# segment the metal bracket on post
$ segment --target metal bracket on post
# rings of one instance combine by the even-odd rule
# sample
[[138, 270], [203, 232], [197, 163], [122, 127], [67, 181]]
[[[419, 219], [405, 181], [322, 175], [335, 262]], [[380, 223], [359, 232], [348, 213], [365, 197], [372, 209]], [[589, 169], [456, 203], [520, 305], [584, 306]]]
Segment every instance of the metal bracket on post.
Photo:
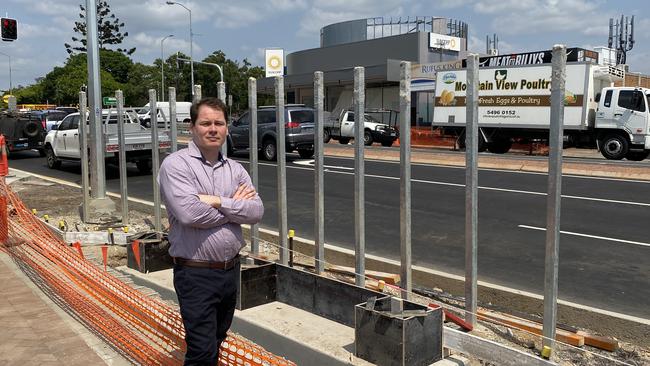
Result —
[[[249, 155], [249, 169], [252, 185], [259, 191], [258, 181], [259, 181], [257, 148], [258, 144], [257, 123], [257, 84], [255, 78], [250, 77], [248, 81], [248, 91], [249, 111], [251, 118], [250, 122], [249, 137], [249, 145], [251, 153]], [[250, 229], [251, 237], [251, 250], [255, 255], [259, 255], [259, 224], [253, 224]]]
[[411, 220], [411, 112], [411, 63], [402, 61], [400, 65], [400, 155], [400, 234], [401, 240], [400, 244], [401, 270], [401, 297], [407, 300], [412, 289], [412, 274], [411, 267], [412, 263]]
[[278, 204], [278, 220], [280, 252], [280, 263], [284, 265], [288, 265], [288, 240], [287, 236], [288, 232], [287, 203], [286, 180], [286, 161], [285, 138], [285, 119], [284, 82], [283, 77], [279, 76], [275, 78], [276, 119], [277, 127], [277, 144], [276, 148]]
[[362, 67], [354, 67], [354, 84], [353, 99], [355, 118], [354, 134], [355, 158], [355, 180], [354, 185], [355, 205], [355, 284], [361, 287], [365, 287], [365, 188], [364, 184], [365, 176], [364, 149], [364, 139], [365, 91], [365, 69]]
[[120, 176], [120, 194], [121, 200], [122, 224], [126, 226], [129, 224], [128, 209], [127, 173], [126, 149], [124, 127], [124, 107], [123, 92], [120, 90], [115, 91], [117, 107], [118, 119], [118, 143], [119, 149], [118, 156]]
[[[152, 153], [152, 158], [151, 162], [152, 168], [152, 175], [154, 207], [154, 227], [157, 232], [162, 232], [161, 213], [161, 203], [160, 188], [157, 180], [160, 164], [159, 140], [158, 135], [157, 113], [154, 113], [152, 107], [151, 120], [151, 131], [152, 141], [151, 145]], [[156, 93], [156, 89], [149, 89], [149, 105], [152, 106], [157, 106]]]
[[87, 133], [86, 129], [87, 127], [85, 122], [88, 118], [87, 103], [87, 97], [85, 92], [80, 92], [79, 95], [80, 117], [79, 129], [81, 169], [82, 195], [83, 195], [82, 206], [82, 220], [85, 224], [89, 222], [89, 175], [88, 152]]
[[465, 138], [466, 152], [466, 176], [465, 199], [465, 321], [473, 326], [476, 326], [477, 298], [477, 243], [478, 209], [478, 145], [479, 133], [478, 129], [479, 83], [479, 58], [477, 54], [469, 54], [467, 58], [467, 65], [466, 122]]
[[559, 258], [561, 198], [562, 172], [564, 102], [566, 75], [566, 47], [562, 45], [554, 45], [552, 53], [551, 105], [549, 142], [550, 146], [549, 159], [547, 208], [546, 217], [547, 224], [546, 233], [545, 274], [544, 293], [543, 346], [553, 349], [554, 345], [556, 330], [558, 283], [558, 266]]
[[324, 126], [324, 87], [323, 72], [318, 71], [314, 73], [314, 97], [316, 130], [314, 148], [315, 153], [314, 162], [315, 185], [314, 189], [315, 193], [315, 220], [314, 224], [315, 242], [315, 265], [316, 273], [320, 275], [324, 272], [324, 208], [324, 153], [323, 148], [324, 144], [323, 140]]
[[194, 85], [194, 89], [193, 87], [194, 92], [193, 99], [193, 103], [196, 103], [202, 99], [202, 92], [201, 85]]
[[176, 92], [174, 87], [169, 87], [168, 91], [169, 97], [169, 104], [170, 126], [171, 153], [178, 151], [178, 140], [177, 142], [178, 133], [176, 105]]

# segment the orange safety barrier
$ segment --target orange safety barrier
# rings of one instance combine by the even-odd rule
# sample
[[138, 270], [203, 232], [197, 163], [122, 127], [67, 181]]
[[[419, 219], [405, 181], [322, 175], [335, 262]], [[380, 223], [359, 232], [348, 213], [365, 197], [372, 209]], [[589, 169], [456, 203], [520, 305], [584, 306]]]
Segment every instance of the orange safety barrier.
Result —
[[[6, 238], [0, 249], [12, 256], [21, 266], [58, 304], [71, 312], [82, 322], [131, 362], [142, 365], [182, 365], [185, 347], [183, 323], [179, 311], [160, 299], [148, 297], [103, 269], [98, 265], [84, 258], [81, 246], [73, 249], [57, 237], [34, 215], [28, 210], [20, 199], [4, 182], [0, 180], [0, 196], [5, 198], [4, 209], [0, 200], [0, 238]], [[240, 336], [231, 333], [222, 345], [218, 364], [224, 366], [296, 365], [291, 362], [270, 353]], [[2, 213], [6, 219], [2, 224]]]

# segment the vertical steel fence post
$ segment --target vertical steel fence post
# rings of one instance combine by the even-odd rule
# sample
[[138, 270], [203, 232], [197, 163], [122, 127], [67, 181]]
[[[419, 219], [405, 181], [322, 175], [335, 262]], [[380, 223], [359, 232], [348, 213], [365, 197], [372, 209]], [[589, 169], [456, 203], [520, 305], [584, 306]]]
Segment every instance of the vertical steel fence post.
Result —
[[[221, 81], [220, 80], [217, 84], [218, 89], [217, 90], [217, 96], [224, 104], [226, 103], [226, 99], [225, 82]], [[228, 149], [227, 147], [228, 141], [227, 139], [223, 143], [221, 147], [221, 150], [222, 156], [227, 157], [227, 153]], [[224, 111], [224, 115], [225, 115], [227, 111]], [[229, 121], [226, 121], [227, 124], [229, 124]]]
[[324, 144], [323, 139], [324, 117], [324, 97], [323, 72], [317, 71], [314, 74], [314, 102], [315, 110], [315, 134], [314, 138], [315, 162], [314, 166], [315, 182], [315, 200], [314, 204], [315, 208], [314, 220], [315, 246], [315, 253], [314, 251], [316, 273], [320, 275], [324, 270], [324, 173]]
[[125, 227], [129, 224], [128, 205], [128, 201], [126, 155], [124, 127], [124, 102], [123, 93], [120, 89], [115, 92], [116, 97], [118, 118], [118, 124], [117, 128], [118, 132], [118, 156], [120, 176], [120, 193], [121, 201], [122, 223]]
[[156, 96], [156, 89], [149, 89], [149, 104], [151, 108], [151, 129], [152, 143], [151, 141], [152, 157], [151, 163], [152, 167], [152, 171], [154, 210], [154, 224], [155, 230], [159, 232], [162, 230], [161, 215], [161, 203], [160, 188], [157, 180], [160, 164], [157, 113], [154, 111], [157, 105]]
[[355, 284], [361, 287], [365, 287], [365, 190], [364, 183], [365, 175], [364, 152], [364, 138], [365, 92], [365, 69], [362, 67], [354, 67], [354, 82], [353, 99], [355, 118], [354, 124], [355, 166], [355, 182], [354, 186], [355, 194], [355, 274]]
[[194, 92], [193, 99], [193, 103], [195, 103], [201, 100], [202, 98], [202, 90], [201, 85], [194, 85]]
[[88, 134], [86, 122], [88, 120], [87, 97], [85, 92], [79, 92], [79, 98], [80, 114], [79, 129], [81, 168], [82, 194], [83, 194], [82, 207], [82, 221], [86, 224], [89, 220], [89, 168], [88, 145], [87, 133]]
[[545, 275], [544, 293], [543, 346], [553, 349], [556, 331], [557, 302], [558, 288], [558, 272], [560, 233], [561, 195], [562, 173], [564, 102], [566, 75], [566, 47], [562, 45], [554, 45], [552, 53], [551, 105], [549, 144], [550, 143], [547, 203], [546, 222], [547, 220], [546, 234]]
[[[256, 79], [250, 76], [248, 83], [248, 93], [249, 111], [251, 119], [250, 121], [249, 136], [249, 172], [251, 177], [251, 181], [255, 189], [259, 191], [258, 180], [259, 182], [258, 163], [258, 154], [257, 111], [257, 88]], [[259, 254], [259, 224], [253, 224], [250, 229], [251, 237], [251, 250], [255, 255]]]
[[286, 179], [285, 121], [284, 81], [283, 77], [279, 76], [275, 78], [276, 119], [277, 127], [276, 129], [277, 135], [276, 158], [277, 164], [277, 181], [278, 213], [278, 220], [280, 252], [280, 262], [284, 265], [288, 265], [288, 229], [287, 206]]
[[412, 275], [411, 268], [412, 264], [411, 207], [411, 93], [411, 63], [402, 61], [400, 65], [400, 168], [400, 239], [401, 277], [401, 296], [405, 299], [409, 299], [409, 294], [412, 289]]
[[176, 152], [178, 149], [178, 128], [177, 123], [176, 100], [176, 92], [174, 87], [169, 87], [168, 89], [169, 99], [168, 97], [169, 102], [170, 130], [171, 152]]
[[466, 147], [466, 174], [465, 197], [465, 312], [465, 320], [474, 327], [476, 323], [477, 297], [477, 238], [478, 216], [478, 141], [479, 137], [478, 126], [478, 111], [479, 101], [478, 97], [480, 80], [478, 63], [479, 59], [477, 54], [468, 54], [467, 59], [467, 67], [466, 72], [467, 78], [465, 143]]

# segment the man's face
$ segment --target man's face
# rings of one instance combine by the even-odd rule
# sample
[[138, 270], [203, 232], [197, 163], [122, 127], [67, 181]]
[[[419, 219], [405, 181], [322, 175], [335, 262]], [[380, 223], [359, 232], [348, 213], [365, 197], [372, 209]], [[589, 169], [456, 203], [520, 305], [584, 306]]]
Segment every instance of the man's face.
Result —
[[198, 116], [195, 124], [190, 126], [190, 130], [193, 136], [193, 140], [201, 150], [208, 149], [220, 149], [226, 139], [227, 134], [228, 132], [225, 117], [223, 112], [208, 106], [202, 105], [198, 111]]

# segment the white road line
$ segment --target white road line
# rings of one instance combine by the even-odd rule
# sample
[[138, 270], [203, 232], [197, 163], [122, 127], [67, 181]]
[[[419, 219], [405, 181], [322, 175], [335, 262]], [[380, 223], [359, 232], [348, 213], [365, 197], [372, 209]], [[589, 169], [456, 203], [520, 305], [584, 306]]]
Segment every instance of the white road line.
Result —
[[[635, 206], [650, 207], [650, 203], [616, 200], [599, 198], [568, 195], [562, 195], [562, 198], [600, 202], [609, 203], [629, 205]], [[477, 188], [484, 190], [496, 191], [521, 194], [525, 194], [542, 196], [546, 196], [548, 193], [511, 189], [484, 186], [480, 186]], [[454, 183], [435, 181], [430, 181], [418, 179], [412, 179], [412, 182], [457, 187], [465, 187], [465, 184]], [[313, 161], [306, 160], [293, 163], [302, 167], [290, 167], [296, 169], [309, 169], [304, 166], [312, 166]], [[399, 177], [384, 176], [378, 175], [366, 174], [366, 177], [393, 180], [399, 180]], [[325, 166], [331, 169], [334, 168], [342, 170], [354, 170], [354, 168], [335, 166]], [[330, 171], [332, 173], [354, 175], [354, 173]]]
[[[607, 237], [591, 235], [573, 232], [567, 231], [559, 231], [563, 234], [577, 236], [590, 238], [602, 240], [618, 242], [627, 244], [631, 244], [643, 246], [650, 247], [650, 243], [646, 243], [634, 241], [619, 239]], [[537, 227], [525, 225], [518, 225], [518, 227], [522, 228], [535, 230], [542, 231], [546, 231], [546, 228]]]

